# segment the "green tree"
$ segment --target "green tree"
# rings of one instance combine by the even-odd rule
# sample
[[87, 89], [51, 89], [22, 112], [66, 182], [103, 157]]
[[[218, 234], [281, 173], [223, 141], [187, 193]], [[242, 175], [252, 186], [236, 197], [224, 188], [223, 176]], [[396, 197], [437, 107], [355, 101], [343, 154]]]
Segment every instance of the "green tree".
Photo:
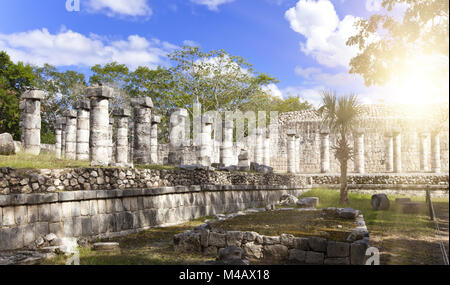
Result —
[[84, 74], [69, 70], [62, 72], [59, 71], [53, 66], [46, 64], [41, 67], [34, 67], [35, 81], [34, 87], [46, 91], [46, 95], [44, 100], [42, 100], [41, 129], [41, 133], [42, 143], [54, 143], [54, 123], [57, 117], [62, 116], [64, 111], [73, 108], [74, 104], [84, 96], [84, 89], [86, 86]]
[[281, 113], [298, 111], [307, 110], [312, 108], [312, 105], [307, 102], [308, 101], [303, 101], [297, 96], [293, 97], [290, 97], [285, 99], [275, 98], [277, 97], [273, 98], [270, 108], [270, 111], [277, 111]]
[[20, 96], [27, 86], [28, 87], [33, 86], [34, 80], [33, 68], [29, 65], [26, 65], [21, 62], [14, 64], [6, 52], [2, 51], [0, 53], [0, 133], [7, 132], [11, 134], [15, 140], [20, 140], [21, 133], [19, 125], [20, 121], [20, 112], [19, 108]]
[[[361, 52], [350, 61], [350, 73], [359, 74], [363, 76], [366, 85], [384, 84], [392, 78], [399, 66], [406, 63], [417, 54], [439, 54], [445, 56], [448, 63], [449, 45], [449, 0], [383, 0], [382, 5], [388, 12], [384, 14], [374, 14], [368, 19], [360, 19], [357, 23], [358, 33], [347, 40], [347, 46], [357, 45]], [[399, 20], [390, 12], [397, 4], [406, 4], [407, 8], [403, 18]]]
[[201, 51], [198, 47], [185, 46], [169, 55], [170, 60], [174, 63], [174, 67], [170, 69], [175, 84], [170, 96], [170, 100], [175, 106], [187, 108], [192, 114], [192, 105], [194, 98], [198, 98], [203, 107], [203, 111], [215, 110], [220, 111], [242, 109], [243, 106], [260, 102], [267, 98], [267, 94], [263, 92], [261, 88], [269, 84], [277, 82], [275, 78], [263, 73], [256, 72], [253, 68], [251, 64], [241, 57], [230, 55], [223, 50], [206, 52]]
[[318, 111], [323, 118], [323, 122], [336, 137], [336, 144], [332, 148], [340, 164], [340, 180], [341, 184], [340, 189], [340, 204], [349, 204], [348, 196], [347, 173], [348, 161], [352, 156], [352, 148], [349, 142], [349, 137], [353, 132], [356, 125], [357, 119], [360, 115], [361, 109], [356, 96], [352, 94], [348, 96], [337, 97], [335, 92], [327, 91], [322, 91], [322, 104]]

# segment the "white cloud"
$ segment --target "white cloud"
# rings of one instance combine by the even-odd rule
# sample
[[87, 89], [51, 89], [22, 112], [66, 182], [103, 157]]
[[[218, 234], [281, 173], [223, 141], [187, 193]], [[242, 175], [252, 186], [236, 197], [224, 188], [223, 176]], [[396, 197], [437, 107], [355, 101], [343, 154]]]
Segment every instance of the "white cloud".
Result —
[[196, 4], [203, 5], [207, 6], [209, 10], [216, 11], [218, 11], [218, 7], [223, 4], [230, 3], [236, 0], [192, 0], [190, 1]]
[[63, 30], [58, 33], [52, 34], [46, 29], [11, 34], [0, 34], [0, 50], [5, 50], [11, 57], [15, 61], [22, 61], [38, 65], [42, 65], [46, 63], [57, 66], [91, 66], [97, 64], [104, 64], [108, 62], [115, 61], [125, 64], [131, 68], [139, 66], [147, 66], [151, 68], [166, 64], [167, 58], [165, 56], [177, 46], [155, 39], [147, 39], [138, 35], [130, 35], [126, 40], [113, 40], [93, 34], [88, 36], [69, 30]]
[[263, 87], [263, 91], [270, 93], [273, 96], [281, 99], [282, 97], [283, 99], [283, 94], [281, 90], [280, 90], [276, 84], [272, 83], [268, 85]]
[[290, 22], [291, 29], [302, 35], [306, 38], [306, 42], [300, 42], [301, 49], [306, 55], [310, 55], [316, 59], [320, 64], [331, 67], [340, 66], [348, 67], [350, 59], [357, 54], [358, 48], [355, 46], [350, 47], [346, 45], [347, 38], [356, 33], [356, 29], [353, 25], [358, 18], [351, 15], [347, 15], [340, 21], [332, 3], [328, 0], [299, 0], [295, 7], [290, 8], [285, 14], [285, 18]]
[[314, 67], [302, 68], [299, 66], [298, 65], [295, 69], [295, 73], [300, 76], [304, 78], [309, 79], [311, 75], [321, 72], [321, 69], [319, 68]]
[[150, 17], [152, 14], [152, 10], [148, 4], [146, 0], [88, 0], [87, 4], [86, 2], [87, 11], [93, 13], [103, 13], [110, 17], [120, 16], [143, 17], [141, 16]]
[[194, 47], [200, 47], [200, 44], [192, 40], [184, 40], [183, 43], [183, 45]]
[[378, 11], [382, 9], [382, 0], [366, 0], [365, 7], [367, 11], [371, 12]]

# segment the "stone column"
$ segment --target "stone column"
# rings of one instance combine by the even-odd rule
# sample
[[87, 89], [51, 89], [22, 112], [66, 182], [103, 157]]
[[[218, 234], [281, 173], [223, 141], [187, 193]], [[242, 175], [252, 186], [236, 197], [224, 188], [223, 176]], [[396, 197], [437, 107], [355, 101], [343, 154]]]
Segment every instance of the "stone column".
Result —
[[386, 172], [393, 172], [394, 170], [394, 149], [393, 134], [391, 133], [386, 133], [386, 143], [385, 154], [386, 152], [385, 160]]
[[200, 144], [198, 153], [197, 157], [198, 159], [198, 163], [203, 166], [211, 166], [212, 156], [212, 143], [211, 136], [213, 120], [208, 116], [203, 116], [202, 119], [202, 125], [200, 136]]
[[61, 126], [62, 130], [61, 133], [61, 158], [64, 159], [65, 159], [65, 155], [66, 139], [66, 117], [62, 117], [64, 118], [61, 118]]
[[430, 171], [429, 166], [429, 161], [428, 144], [427, 142], [429, 137], [429, 133], [421, 133], [420, 135], [419, 133], [420, 147], [420, 171], [425, 172], [426, 172]]
[[170, 135], [169, 133], [170, 141], [168, 159], [168, 163], [172, 165], [177, 165], [181, 163], [181, 153], [184, 146], [185, 139], [186, 133], [185, 135], [186, 129], [186, 120], [188, 113], [186, 109], [180, 108], [176, 108], [171, 111], [170, 122]]
[[222, 145], [220, 149], [220, 163], [224, 165], [225, 167], [229, 166], [233, 164], [233, 131], [234, 125], [233, 121], [229, 120], [223, 122], [223, 141]]
[[300, 173], [300, 136], [297, 134], [295, 137], [295, 169], [296, 173]]
[[129, 137], [128, 133], [129, 127], [129, 120], [131, 113], [129, 109], [121, 108], [116, 110], [114, 114], [116, 121], [116, 130], [115, 128], [116, 133], [115, 156], [115, 166], [125, 167], [129, 166]]
[[62, 120], [63, 119], [59, 118], [57, 120], [56, 118], [55, 131], [55, 155], [57, 159], [61, 159], [62, 158], [61, 154], [62, 142]]
[[90, 129], [91, 151], [91, 166], [107, 166], [110, 162], [108, 151], [109, 143], [108, 139], [109, 133], [109, 101], [113, 96], [113, 89], [106, 86], [100, 86], [96, 87], [87, 87], [86, 92], [87, 96], [90, 100], [91, 111], [90, 116], [91, 120]]
[[77, 112], [74, 110], [67, 110], [65, 113], [66, 120], [65, 143], [65, 159], [72, 160], [76, 160], [76, 152], [77, 130]]
[[22, 132], [22, 145], [24, 152], [30, 154], [35, 155], [39, 155], [40, 151], [40, 142], [41, 120], [41, 100], [44, 99], [44, 91], [38, 90], [28, 90], [23, 93], [21, 97], [24, 101], [22, 114], [21, 117], [24, 120], [21, 122]]
[[158, 164], [158, 125], [161, 121], [161, 117], [159, 116], [154, 116], [156, 115], [152, 116], [151, 131], [150, 151], [150, 162], [153, 164]]
[[296, 169], [295, 162], [296, 164], [295, 153], [296, 155], [295, 147], [296, 144], [295, 141], [296, 132], [292, 130], [288, 130], [287, 133], [287, 172], [291, 174], [295, 174], [296, 173]]
[[266, 131], [266, 135], [264, 139], [264, 151], [263, 149], [264, 155], [263, 164], [267, 166], [270, 166], [271, 162], [271, 145], [270, 136], [268, 131]]
[[238, 166], [240, 171], [246, 171], [250, 170], [250, 163], [248, 151], [242, 148], [238, 157]]
[[264, 145], [263, 140], [263, 130], [259, 128], [257, 128], [256, 131], [256, 136], [255, 155], [255, 162], [258, 164], [262, 165], [264, 161], [264, 154], [263, 149]]
[[330, 142], [329, 131], [325, 130], [322, 130], [320, 134], [320, 155], [321, 173], [326, 173], [330, 172]]
[[153, 106], [151, 98], [147, 97], [143, 97], [141, 98], [134, 98], [131, 103], [134, 108], [135, 131], [134, 136], [134, 162], [138, 164], [150, 164], [150, 152], [151, 130], [151, 120], [152, 118], [151, 113]]
[[393, 141], [393, 146], [394, 168], [394, 172], [397, 173], [401, 173], [402, 171], [402, 147], [401, 142], [402, 144], [402, 138], [401, 131], [397, 130], [398, 131], [394, 131], [393, 136], [394, 134]]
[[109, 142], [108, 150], [108, 154], [110, 162], [110, 163], [114, 163], [115, 161], [115, 157], [114, 150], [115, 152], [114, 143], [114, 138], [113, 140], [114, 135], [113, 134], [114, 130], [114, 126], [115, 122], [114, 118], [110, 118], [109, 120], [108, 135], [108, 144]]
[[365, 156], [364, 151], [365, 153], [364, 144], [364, 134], [363, 130], [356, 130], [354, 134], [354, 170], [356, 173], [363, 174], [365, 173]]
[[77, 130], [76, 141], [77, 139], [76, 148], [76, 159], [83, 161], [88, 161], [90, 153], [89, 149], [90, 125], [90, 100], [81, 100], [77, 105]]
[[432, 171], [435, 173], [440, 173], [441, 171], [441, 165], [440, 150], [441, 152], [440, 145], [440, 137], [439, 133], [435, 132], [436, 133], [432, 133], [431, 138], [432, 160], [431, 158], [432, 166]]

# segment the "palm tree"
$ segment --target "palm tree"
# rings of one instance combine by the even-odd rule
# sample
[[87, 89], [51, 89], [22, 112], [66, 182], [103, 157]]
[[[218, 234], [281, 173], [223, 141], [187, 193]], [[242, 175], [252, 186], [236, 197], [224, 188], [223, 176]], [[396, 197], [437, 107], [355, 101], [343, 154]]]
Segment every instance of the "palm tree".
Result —
[[333, 133], [336, 137], [336, 144], [332, 148], [340, 164], [340, 180], [341, 184], [340, 191], [340, 204], [348, 204], [347, 168], [349, 159], [351, 159], [353, 150], [350, 145], [348, 137], [353, 133], [356, 123], [361, 111], [356, 95], [352, 94], [338, 98], [337, 97], [335, 92], [329, 91], [322, 91], [322, 106], [318, 109], [318, 113], [322, 116], [323, 124], [328, 126], [331, 133]]

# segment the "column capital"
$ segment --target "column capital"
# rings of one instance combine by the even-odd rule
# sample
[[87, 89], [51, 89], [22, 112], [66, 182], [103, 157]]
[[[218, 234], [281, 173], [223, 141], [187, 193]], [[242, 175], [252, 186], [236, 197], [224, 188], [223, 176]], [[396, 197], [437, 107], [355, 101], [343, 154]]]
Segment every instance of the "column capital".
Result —
[[83, 99], [77, 102], [76, 103], [74, 107], [75, 109], [82, 110], [90, 110], [90, 101], [86, 99]]
[[25, 91], [24, 91], [21, 96], [21, 99], [28, 99], [39, 100], [43, 100], [45, 96], [45, 92], [41, 90], [34, 89], [30, 89]]
[[102, 98], [109, 99], [113, 98], [113, 93], [114, 89], [108, 86], [90, 86], [92, 87], [87, 87], [85, 90], [87, 99], [88, 98], [93, 98], [97, 97]]
[[131, 101], [131, 105], [134, 107], [151, 108], [155, 107], [154, 106], [151, 98], [149, 97], [141, 97], [137, 98], [132, 98]]
[[289, 137], [295, 137], [297, 134], [298, 133], [294, 130], [292, 129], [288, 129], [290, 130], [287, 130], [286, 135]]
[[152, 118], [152, 124], [157, 124], [161, 123], [161, 117], [156, 115], [153, 115]]
[[114, 111], [114, 116], [117, 117], [131, 117], [131, 111], [127, 108], [119, 108]]

